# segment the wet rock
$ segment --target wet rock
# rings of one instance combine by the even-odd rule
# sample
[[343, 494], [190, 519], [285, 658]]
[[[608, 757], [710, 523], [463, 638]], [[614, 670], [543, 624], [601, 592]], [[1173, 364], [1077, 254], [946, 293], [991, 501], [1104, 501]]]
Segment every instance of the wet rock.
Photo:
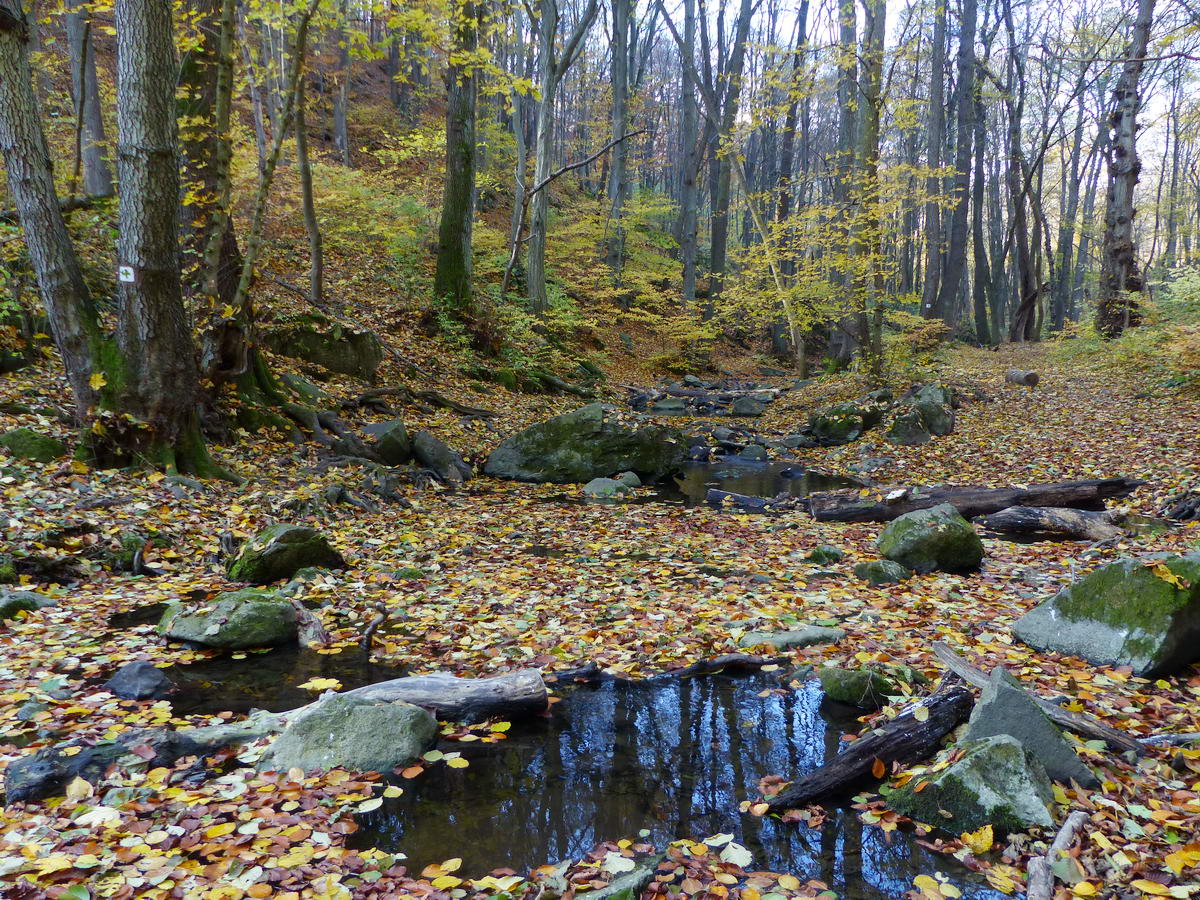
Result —
[[35, 432], [31, 429], [22, 427], [0, 434], [0, 448], [5, 448], [13, 457], [43, 463], [49, 463], [67, 455], [68, 449], [64, 443], [55, 438]]
[[347, 566], [339, 553], [331, 547], [325, 537], [312, 528], [286, 524], [278, 524], [269, 527], [245, 543], [227, 565], [227, 575], [231, 580], [248, 582], [252, 584], [267, 584], [289, 578], [302, 568], [313, 567], [339, 569]]
[[631, 489], [621, 481], [610, 478], [601, 477], [590, 480], [583, 488], [583, 493], [588, 497], [594, 499], [612, 499], [628, 493]]
[[412, 454], [420, 465], [432, 471], [440, 481], [450, 484], [460, 484], [472, 477], [473, 471], [470, 465], [466, 463], [462, 456], [428, 431], [417, 431], [412, 438]]
[[872, 586], [876, 586], [901, 582], [906, 580], [912, 576], [913, 571], [904, 566], [890, 560], [872, 560], [858, 563], [854, 568], [855, 575]]
[[668, 397], [657, 400], [650, 407], [651, 412], [658, 415], [677, 416], [688, 415], [690, 411], [687, 401], [681, 398]]
[[396, 418], [368, 429], [377, 437], [373, 449], [382, 462], [388, 465], [402, 465], [412, 460], [413, 442], [402, 419]]
[[162, 670], [148, 661], [140, 660], [125, 664], [107, 681], [102, 685], [103, 689], [120, 698], [134, 700], [160, 699], [168, 696], [172, 688], [172, 684]]
[[877, 539], [877, 547], [883, 556], [922, 574], [938, 570], [950, 572], [969, 572], [978, 568], [983, 558], [982, 543], [974, 528], [949, 504], [941, 504], [932, 508], [914, 511], [898, 517], [886, 526]]
[[752, 631], [741, 636], [738, 641], [738, 647], [749, 648], [761, 646], [769, 646], [776, 650], [788, 650], [823, 644], [837, 643], [846, 635], [842, 629], [811, 625], [797, 629], [782, 631]]
[[901, 446], [921, 446], [929, 442], [932, 438], [932, 434], [919, 413], [910, 409], [897, 414], [884, 435], [886, 441], [894, 445]]
[[284, 771], [293, 768], [309, 771], [343, 767], [353, 770], [388, 773], [396, 766], [405, 764], [417, 758], [435, 742], [438, 726], [434, 716], [425, 709], [400, 701], [382, 702], [346, 695], [336, 695], [323, 701], [310, 712], [293, 721], [269, 747], [259, 764], [259, 769]]
[[158, 632], [166, 637], [222, 649], [244, 649], [268, 647], [297, 641], [298, 633], [296, 611], [292, 604], [275, 593], [264, 589], [247, 588], [237, 591], [224, 593], [204, 604], [169, 603], [158, 626]]
[[819, 545], [808, 553], [805, 557], [807, 561], [819, 564], [829, 564], [838, 562], [843, 559], [845, 555], [842, 550], [832, 545], [826, 544]]
[[867, 428], [860, 410], [852, 404], [839, 404], [811, 417], [809, 423], [809, 431], [814, 441], [821, 446], [836, 446], [846, 444], [857, 440]]
[[1073, 780], [1085, 787], [1098, 787], [1099, 782], [1095, 775], [1082, 761], [1046, 714], [1013, 676], [997, 665], [972, 712], [964, 740], [975, 740], [1003, 734], [1014, 738], [1041, 762], [1050, 778], [1067, 784]]
[[747, 396], [743, 396], [735, 399], [731, 405], [730, 410], [731, 415], [742, 417], [754, 417], [761, 416], [765, 410], [766, 404], [756, 398]]
[[[1011, 736], [999, 735], [959, 745], [966, 753], [960, 760], [940, 772], [915, 778], [888, 798], [888, 804], [891, 808], [918, 821], [935, 826], [955, 836], [990, 824], [1001, 834], [1024, 831], [1035, 826], [1050, 828], [1054, 825], [1049, 809], [1053, 799], [1052, 786], [1044, 768], [1035, 755]], [[924, 787], [918, 793], [916, 786], [923, 783]]]
[[753, 461], [767, 461], [769, 457], [765, 447], [758, 444], [749, 444], [741, 449], [738, 454], [741, 459]]
[[850, 669], [835, 667], [825, 667], [817, 670], [817, 676], [828, 699], [869, 710], [877, 709], [885, 705], [887, 696], [898, 694], [899, 690], [887, 677], [880, 673], [868, 668]]
[[817, 446], [816, 440], [811, 435], [803, 434], [794, 434], [785, 436], [779, 440], [781, 446], [788, 449], [792, 449], [811, 448]]
[[621, 413], [611, 406], [596, 403], [534, 425], [509, 438], [489, 456], [485, 468], [487, 475], [524, 481], [563, 483], [582, 483], [617, 471], [630, 470], [647, 480], [656, 480], [678, 469], [685, 457], [686, 441], [677, 429], [653, 424], [637, 414]]
[[642, 481], [636, 473], [629, 471], [620, 473], [616, 476], [616, 480], [627, 487], [632, 488], [637, 488], [642, 486]]
[[310, 325], [297, 325], [270, 329], [262, 334], [263, 343], [275, 353], [319, 365], [331, 371], [368, 380], [372, 379], [383, 359], [385, 348], [373, 332], [357, 332], [334, 326], [330, 331], [322, 331]]
[[1166, 558], [1151, 567], [1141, 560], [1123, 559], [1097, 569], [1020, 618], [1013, 627], [1014, 635], [1036, 649], [1078, 656], [1096, 665], [1131, 666], [1135, 675], [1146, 677], [1178, 672], [1200, 658], [1200, 550], [1185, 555]]
[[31, 612], [47, 607], [56, 605], [56, 601], [40, 593], [28, 591], [13, 591], [9, 592], [0, 592], [0, 621], [15, 618], [20, 611]]

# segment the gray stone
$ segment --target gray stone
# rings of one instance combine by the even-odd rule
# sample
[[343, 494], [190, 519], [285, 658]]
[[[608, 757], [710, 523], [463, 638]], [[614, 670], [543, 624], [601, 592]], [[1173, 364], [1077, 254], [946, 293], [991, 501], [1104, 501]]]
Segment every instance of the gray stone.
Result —
[[749, 648], [760, 646], [769, 646], [777, 650], [788, 650], [823, 644], [837, 643], [846, 635], [842, 629], [811, 625], [802, 628], [783, 631], [752, 631], [741, 636], [738, 641], [738, 647]]
[[435, 742], [438, 729], [436, 718], [428, 711], [403, 701], [383, 702], [347, 695], [337, 695], [324, 700], [310, 712], [297, 718], [272, 743], [258, 764], [259, 771], [298, 768], [304, 771], [323, 770], [342, 767], [353, 770], [390, 773], [393, 768], [413, 761]]
[[[966, 755], [941, 772], [916, 777], [888, 797], [888, 805], [896, 811], [955, 835], [991, 824], [1000, 835], [1036, 827], [1050, 828], [1054, 824], [1050, 809], [1053, 798], [1052, 787], [1044, 768], [1033, 753], [1011, 736], [1000, 735], [960, 745]], [[919, 792], [915, 788], [925, 785]]]
[[844, 558], [845, 554], [842, 550], [835, 546], [827, 544], [823, 544], [817, 546], [807, 554], [806, 561], [822, 564], [829, 564], [839, 562]]
[[896, 415], [884, 435], [885, 440], [894, 445], [901, 446], [922, 446], [931, 440], [932, 434], [919, 413], [912, 409], [906, 409]]
[[867, 427], [860, 411], [853, 404], [839, 404], [811, 417], [809, 423], [809, 427], [812, 438], [821, 446], [836, 446], [852, 442], [860, 437]]
[[904, 514], [887, 525], [877, 539], [877, 546], [882, 555], [919, 573], [927, 573], [936, 570], [951, 572], [969, 572], [978, 568], [983, 558], [983, 545], [974, 528], [948, 503]]
[[912, 393], [910, 399], [915, 403], [927, 402], [946, 407], [952, 407], [954, 402], [954, 389], [944, 384], [926, 384], [915, 389]]
[[1157, 564], [1174, 580], [1170, 582], [1141, 560], [1124, 559], [1099, 568], [1019, 618], [1012, 631], [1023, 642], [1040, 650], [1079, 656], [1096, 665], [1131, 666], [1135, 675], [1146, 677], [1174, 673], [1200, 659], [1200, 550], [1185, 555], [1169, 557]]
[[158, 627], [159, 633], [170, 638], [222, 649], [247, 649], [273, 646], [296, 641], [298, 637], [296, 611], [290, 602], [267, 590], [248, 588], [237, 591], [223, 593], [204, 604], [174, 602], [167, 605]]
[[686, 401], [681, 398], [668, 397], [655, 401], [652, 405], [650, 409], [652, 413], [660, 415], [677, 416], [688, 415], [690, 411], [689, 407]]
[[401, 465], [411, 461], [413, 450], [413, 442], [402, 419], [395, 418], [370, 429], [376, 435], [376, 441], [373, 449], [383, 463], [389, 465]]
[[694, 374], [689, 374], [684, 376], [682, 380], [684, 385], [691, 387], [700, 388], [704, 386], [704, 381]]
[[850, 669], [835, 667], [824, 667], [817, 670], [817, 676], [828, 699], [869, 710], [877, 709], [884, 705], [888, 696], [899, 694], [899, 690], [885, 675], [868, 668]]
[[488, 458], [485, 468], [487, 475], [524, 481], [563, 483], [581, 483], [619, 471], [630, 470], [647, 480], [657, 480], [678, 469], [684, 460], [687, 443], [678, 429], [654, 424], [634, 413], [622, 413], [610, 406], [594, 403], [574, 411], [531, 426], [506, 440]]
[[16, 458], [45, 463], [49, 463], [67, 455], [68, 449], [65, 443], [55, 438], [37, 433], [31, 429], [22, 427], [0, 434], [0, 447], [5, 449]]
[[0, 591], [0, 621], [15, 618], [19, 611], [32, 612], [43, 608], [57, 605], [57, 601], [40, 593], [29, 591]]
[[1013, 737], [1037, 757], [1053, 780], [1068, 783], [1073, 780], [1085, 787], [1097, 787], [1099, 782], [1095, 775], [1082, 761], [1046, 714], [1013, 676], [997, 665], [972, 712], [964, 740], [975, 740], [1003, 734]]
[[267, 584], [289, 578], [302, 568], [313, 567], [337, 569], [345, 568], [345, 562], [339, 553], [330, 546], [326, 538], [313, 528], [286, 524], [278, 524], [269, 527], [245, 543], [227, 565], [227, 575], [231, 580], [248, 582], [252, 584]]
[[428, 431], [417, 431], [412, 438], [412, 447], [413, 455], [419, 464], [433, 472], [441, 481], [451, 484], [459, 484], [471, 478], [473, 474], [471, 466], [465, 462], [462, 456]]
[[622, 482], [611, 478], [600, 477], [590, 480], [583, 488], [583, 493], [588, 497], [594, 499], [611, 499], [628, 493], [631, 489]]
[[765, 409], [766, 404], [759, 400], [748, 396], [743, 396], [735, 399], [731, 405], [730, 410], [731, 415], [742, 417], [754, 417], [761, 416]]
[[854, 568], [855, 575], [872, 586], [876, 586], [901, 582], [911, 577], [913, 572], [905, 566], [890, 560], [871, 560], [858, 563]]
[[616, 476], [616, 480], [627, 487], [632, 488], [637, 488], [642, 486], [642, 481], [636, 473], [629, 471], [620, 473]]
[[165, 697], [171, 692], [172, 684], [162, 670], [144, 659], [125, 664], [107, 681], [102, 685], [103, 689], [120, 698], [134, 700], [160, 699]]
[[766, 461], [768, 458], [768, 452], [764, 446], [757, 444], [749, 444], [741, 449], [738, 454], [741, 459], [753, 461]]

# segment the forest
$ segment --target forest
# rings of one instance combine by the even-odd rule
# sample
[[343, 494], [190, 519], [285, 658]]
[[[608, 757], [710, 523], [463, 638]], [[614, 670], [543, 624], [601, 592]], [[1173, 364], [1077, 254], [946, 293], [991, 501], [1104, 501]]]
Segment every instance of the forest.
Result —
[[0, 897], [16, 900], [797, 900], [1200, 899], [1200, 94], [1200, 5], [1194, 0], [114, 0], [0, 0]]

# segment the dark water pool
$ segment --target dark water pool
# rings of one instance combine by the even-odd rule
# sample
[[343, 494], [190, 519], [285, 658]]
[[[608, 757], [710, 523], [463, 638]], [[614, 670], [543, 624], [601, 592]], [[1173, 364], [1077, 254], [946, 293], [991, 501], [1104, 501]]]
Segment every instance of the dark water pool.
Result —
[[585, 854], [601, 841], [636, 837], [643, 829], [660, 849], [674, 839], [730, 832], [755, 855], [752, 867], [822, 879], [844, 897], [877, 900], [905, 895], [917, 874], [943, 871], [963, 892], [964, 897], [990, 900], [1003, 896], [954, 860], [920, 848], [910, 836], [861, 825], [851, 809], [834, 809], [820, 830], [739, 815], [738, 803], [756, 795], [755, 786], [762, 775], [807, 772], [838, 751], [840, 733], [859, 729], [852, 712], [823, 705], [815, 682], [796, 692], [780, 692], [777, 679], [763, 675], [748, 677], [663, 678], [647, 682], [614, 681], [568, 689], [550, 718], [513, 724], [509, 739], [493, 746], [459, 742], [451, 745], [471, 762], [465, 770], [436, 765], [414, 780], [396, 779], [406, 793], [360, 819], [361, 830], [351, 838], [355, 845], [405, 853], [412, 870], [455, 856], [463, 858], [462, 874], [478, 876], [500, 866], [520, 870]]
[[862, 487], [854, 480], [802, 468], [800, 464], [781, 461], [754, 462], [734, 459], [720, 462], [690, 464], [678, 475], [656, 486], [658, 496], [663, 499], [680, 501], [689, 506], [705, 503], [707, 492], [710, 488], [756, 497], [772, 498], [782, 494], [801, 498], [813, 492]]

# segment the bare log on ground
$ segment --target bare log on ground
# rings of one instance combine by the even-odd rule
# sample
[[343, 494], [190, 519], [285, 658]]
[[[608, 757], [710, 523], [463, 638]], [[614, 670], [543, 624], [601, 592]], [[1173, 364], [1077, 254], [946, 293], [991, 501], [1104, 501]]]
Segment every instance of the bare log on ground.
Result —
[[1026, 900], [1052, 900], [1054, 892], [1054, 876], [1052, 865], [1059, 860], [1060, 856], [1067, 854], [1074, 843], [1078, 833], [1089, 819], [1088, 813], [1077, 810], [1070, 814], [1057, 834], [1045, 856], [1034, 857], [1029, 861]]
[[[1089, 740], [1102, 740], [1110, 749], [1120, 752], [1131, 751], [1141, 756], [1145, 751], [1143, 744], [1129, 734], [1116, 730], [1085, 714], [1073, 712], [1063, 708], [1051, 701], [1031, 694], [1041, 709], [1059, 726]], [[940, 641], [933, 644], [934, 655], [955, 674], [968, 683], [978, 687], [986, 686], [991, 681], [987, 673], [973, 666], [946, 644]]]
[[1038, 373], [1034, 371], [1026, 371], [1015, 368], [1011, 368], [1006, 372], [1005, 381], [1009, 385], [1026, 386], [1032, 388], [1037, 386], [1040, 380]]
[[1107, 511], [1090, 511], [1066, 508], [1023, 506], [1012, 506], [976, 520], [990, 531], [1013, 535], [1036, 535], [1041, 534], [1093, 541], [1104, 541], [1121, 536], [1125, 532], [1114, 523], [1113, 515]]
[[768, 665], [774, 665], [792, 659], [788, 655], [765, 657], [750, 654], [732, 653], [697, 662], [683, 668], [665, 673], [673, 677], [689, 677], [714, 674], [722, 672], [752, 672], [757, 671]]
[[869, 498], [854, 490], [812, 493], [807, 499], [811, 514], [819, 521], [886, 522], [913, 511], [949, 503], [967, 518], [998, 512], [1009, 507], [1022, 506], [1103, 510], [1105, 500], [1127, 496], [1145, 482], [1123, 477], [1099, 480], [1092, 480], [1003, 488], [950, 485], [922, 487], [881, 487]]
[[1166, 518], [1178, 521], [1200, 521], [1200, 483], [1187, 490], [1169, 499], [1162, 509], [1161, 514]]
[[[842, 794], [871, 778], [879, 762], [888, 767], [893, 763], [908, 765], [927, 758], [936, 752], [945, 736], [967, 718], [974, 704], [972, 692], [950, 675], [934, 693], [912, 704], [901, 714], [862, 734], [841, 753], [821, 767], [805, 775], [766, 801], [770, 809], [777, 812], [810, 804], [827, 797]], [[918, 708], [929, 713], [922, 721], [915, 716]]]

